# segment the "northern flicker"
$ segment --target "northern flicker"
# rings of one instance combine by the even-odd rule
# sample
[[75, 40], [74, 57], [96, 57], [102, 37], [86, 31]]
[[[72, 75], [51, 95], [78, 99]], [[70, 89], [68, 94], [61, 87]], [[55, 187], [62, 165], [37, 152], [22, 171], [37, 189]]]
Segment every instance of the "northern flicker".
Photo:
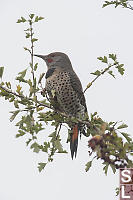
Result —
[[[69, 116], [73, 116], [77, 118], [84, 118], [85, 114], [86, 112], [87, 114], [87, 109], [84, 95], [81, 83], [78, 77], [74, 71], [71, 64], [70, 60], [66, 54], [59, 52], [53, 52], [55, 53], [51, 53], [48, 55], [35, 55], [35, 56], [42, 58], [46, 63], [48, 69], [45, 77], [46, 79], [46, 83], [45, 88], [48, 94], [51, 101], [55, 102], [54, 106], [60, 111], [65, 113]], [[78, 139], [79, 132], [82, 133], [83, 131], [83, 125], [78, 124], [74, 124], [72, 128], [72, 132], [70, 140], [70, 147], [72, 160], [74, 155], [75, 153], [75, 158], [77, 153]], [[54, 91], [54, 98], [52, 92], [52, 91]]]

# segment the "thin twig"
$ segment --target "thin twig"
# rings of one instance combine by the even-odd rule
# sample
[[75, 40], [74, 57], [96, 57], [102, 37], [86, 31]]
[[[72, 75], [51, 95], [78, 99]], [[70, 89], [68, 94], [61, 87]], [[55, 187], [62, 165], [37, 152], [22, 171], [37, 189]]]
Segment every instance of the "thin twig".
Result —
[[[11, 90], [8, 89], [0, 85], [0, 88], [9, 94], [11, 94], [15, 96], [20, 98], [21, 99], [25, 99], [31, 101], [35, 101], [31, 98], [29, 98], [21, 94], [21, 95], [11, 91]], [[37, 103], [41, 106], [48, 107], [46, 108], [52, 109], [51, 106], [48, 105], [40, 102], [38, 100]]]
[[104, 69], [104, 71], [103, 71], [92, 80], [88, 85], [84, 91], [84, 94], [88, 88], [102, 75], [107, 71], [113, 66], [115, 65], [113, 64], [111, 65], [110, 63], [109, 67]]
[[27, 98], [22, 95], [16, 94], [18, 93], [13, 92], [6, 88], [0, 85], [0, 88], [6, 92], [13, 95], [18, 97], [22, 99], [25, 98]]
[[35, 80], [34, 74], [33, 63], [34, 65], [33, 60], [33, 48], [34, 50], [33, 41], [33, 32], [32, 21], [30, 21], [30, 27], [31, 35], [30, 33], [31, 43], [31, 66], [32, 70], [33, 82], [33, 86], [34, 84], [34, 78]]
[[62, 122], [59, 126], [58, 133], [57, 131], [56, 140], [58, 138], [61, 128], [62, 124]]

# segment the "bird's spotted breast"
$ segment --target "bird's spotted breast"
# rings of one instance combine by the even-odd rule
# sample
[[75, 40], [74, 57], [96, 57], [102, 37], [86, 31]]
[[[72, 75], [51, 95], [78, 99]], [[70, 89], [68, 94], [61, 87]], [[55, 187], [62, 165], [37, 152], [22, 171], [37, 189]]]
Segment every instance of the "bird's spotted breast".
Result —
[[52, 76], [47, 78], [46, 83], [46, 89], [48, 92], [50, 96], [51, 94], [51, 90], [55, 90], [55, 94], [57, 98], [57, 100], [60, 106], [61, 109], [62, 107], [62, 112], [64, 112], [69, 115], [76, 116], [80, 111], [80, 113], [83, 112], [84, 114], [84, 106], [81, 105], [80, 100], [78, 96], [76, 91], [73, 88], [71, 84], [70, 78], [70, 74], [67, 72], [60, 72], [60, 73], [52, 75]]

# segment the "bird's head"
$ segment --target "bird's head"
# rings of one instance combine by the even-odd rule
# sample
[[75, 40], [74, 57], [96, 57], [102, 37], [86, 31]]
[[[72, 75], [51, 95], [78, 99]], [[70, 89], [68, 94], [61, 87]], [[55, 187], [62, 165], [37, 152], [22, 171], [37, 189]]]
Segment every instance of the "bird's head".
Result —
[[35, 55], [37, 54], [33, 55], [41, 58], [45, 61], [48, 68], [49, 69], [55, 67], [53, 68], [59, 67], [63, 69], [66, 68], [64, 69], [72, 68], [71, 62], [70, 61], [68, 57], [65, 53], [59, 52], [53, 52], [55, 53], [51, 53], [47, 55]]

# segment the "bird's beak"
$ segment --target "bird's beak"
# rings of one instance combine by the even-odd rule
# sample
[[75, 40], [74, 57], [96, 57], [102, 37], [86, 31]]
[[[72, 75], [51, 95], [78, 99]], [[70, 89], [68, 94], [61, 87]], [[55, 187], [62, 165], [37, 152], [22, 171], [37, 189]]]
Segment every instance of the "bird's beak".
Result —
[[33, 55], [41, 58], [44, 60], [46, 60], [47, 56], [43, 55], [39, 55], [35, 54]]

